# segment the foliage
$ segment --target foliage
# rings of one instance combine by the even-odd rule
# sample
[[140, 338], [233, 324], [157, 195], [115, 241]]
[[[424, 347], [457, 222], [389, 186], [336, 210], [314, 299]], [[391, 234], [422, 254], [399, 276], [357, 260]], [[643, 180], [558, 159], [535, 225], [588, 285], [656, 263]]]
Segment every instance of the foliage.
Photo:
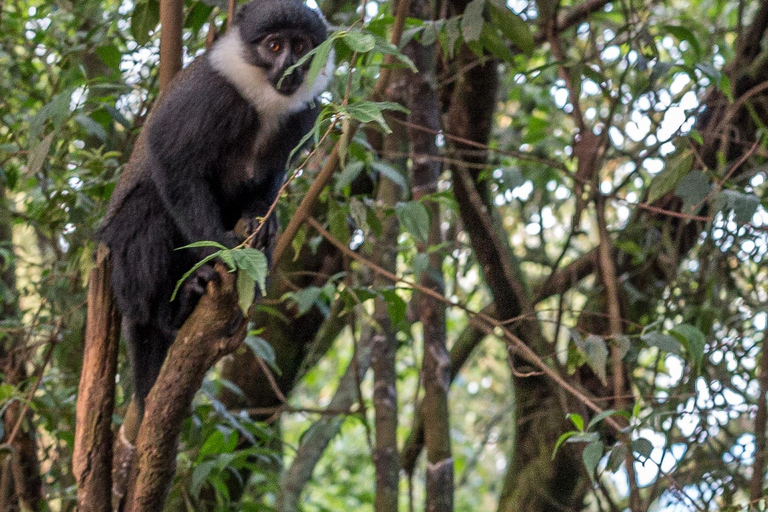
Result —
[[[375, 471], [372, 455], [374, 378], [362, 369], [355, 402], [349, 411], [326, 411], [348, 366], [377, 326], [374, 302], [382, 302], [396, 331], [399, 449], [411, 435], [421, 395], [424, 330], [412, 286], [430, 271], [444, 284], [447, 301], [447, 342], [456, 352], [475, 326], [466, 310], [477, 311], [495, 302], [477, 247], [495, 240], [470, 240], [450, 172], [475, 154], [457, 149], [445, 129], [434, 135], [442, 167], [437, 192], [414, 198], [408, 167], [420, 156], [375, 146], [376, 137], [401, 136], [408, 109], [395, 98], [372, 98], [374, 86], [386, 68], [406, 76], [418, 67], [405, 45], [439, 48], [434, 82], [446, 110], [465, 77], [456, 64], [467, 58], [471, 69], [492, 59], [500, 74], [490, 141], [475, 148], [488, 162], [471, 171], [485, 202], [488, 224], [516, 262], [534, 309], [504, 324], [514, 331], [532, 315], [542, 340], [523, 339], [544, 363], [600, 405], [598, 413], [529, 366], [497, 328], [477, 337], [476, 347], [452, 380], [450, 399], [456, 510], [540, 510], [498, 507], [507, 495], [556, 494], [558, 481], [573, 481], [572, 510], [624, 509], [632, 505], [627, 471], [635, 473], [637, 491], [650, 510], [746, 510], [758, 439], [766, 435], [754, 418], [764, 400], [761, 365], [768, 313], [768, 179], [765, 107], [747, 102], [739, 127], [749, 133], [737, 149], [717, 146], [713, 160], [703, 156], [712, 140], [703, 128], [718, 106], [733, 107], [745, 91], [732, 64], [738, 55], [737, 37], [761, 6], [733, 1], [610, 2], [563, 30], [559, 57], [547, 35], [547, 20], [582, 5], [578, 2], [469, 1], [462, 14], [451, 9], [432, 20], [406, 19], [401, 48], [389, 43], [395, 18], [389, 2], [327, 2], [318, 2], [340, 27], [314, 54], [321, 57], [335, 50], [339, 67], [311, 137], [318, 148], [311, 157], [298, 153], [296, 171], [276, 210], [283, 227], [293, 216], [334, 143], [339, 145], [342, 163], [313, 214], [341, 244], [363, 255], [380, 254], [388, 243], [396, 249], [398, 284], [374, 279], [369, 265], [336, 255], [344, 266], [327, 274], [313, 265], [327, 256], [327, 240], [305, 225], [288, 250], [294, 267], [273, 272], [273, 290], [285, 279], [293, 284], [254, 307], [270, 327], [257, 326], [235, 358], [257, 355], [290, 392], [279, 408], [228, 379], [221, 367], [211, 372], [184, 427], [168, 510], [276, 510], [284, 473], [298, 459], [311, 427], [326, 420], [339, 428], [317, 465], [301, 502], [302, 511], [373, 510]], [[0, 207], [0, 222], [12, 227], [12, 238], [0, 241], [0, 260], [13, 277], [0, 283], [2, 359], [15, 350], [25, 356], [28, 379], [0, 384], [0, 414], [15, 403], [28, 405], [33, 414], [47, 510], [73, 510], [75, 490], [71, 467], [76, 395], [85, 320], [86, 277], [94, 254], [93, 235], [157, 91], [159, 2], [11, 0], [0, 4], [0, 175], [8, 204]], [[595, 257], [601, 242], [597, 196], [603, 201], [620, 302], [621, 333], [609, 328], [609, 297], [599, 265], [550, 291], [560, 273]], [[256, 249], [218, 247], [212, 256], [237, 271], [241, 310], [250, 310], [256, 286], [267, 288], [266, 257]], [[226, 9], [214, 2], [188, 1], [185, 5], [185, 62], [202, 52], [210, 26], [223, 29]], [[324, 346], [321, 331], [303, 334], [313, 343], [275, 342], [275, 330], [342, 319]], [[593, 175], [582, 175], [581, 129], [604, 142]], [[114, 423], [121, 424], [131, 387], [122, 364]], [[425, 463], [421, 459], [412, 478], [414, 500], [423, 500]], [[398, 189], [398, 200], [386, 207], [378, 196], [384, 181]], [[618, 362], [627, 385], [619, 394], [613, 387]], [[397, 219], [400, 232], [386, 240], [387, 219]], [[428, 245], [434, 226], [440, 227], [441, 243]], [[233, 481], [246, 487], [239, 503], [233, 493]], [[429, 256], [440, 255], [441, 269], [429, 268]], [[756, 59], [748, 70], [759, 76], [762, 60]], [[231, 406], [227, 392], [249, 406]], [[520, 461], [538, 474], [528, 480]], [[402, 484], [401, 506], [409, 504]], [[309, 80], [321, 70], [312, 65]]]

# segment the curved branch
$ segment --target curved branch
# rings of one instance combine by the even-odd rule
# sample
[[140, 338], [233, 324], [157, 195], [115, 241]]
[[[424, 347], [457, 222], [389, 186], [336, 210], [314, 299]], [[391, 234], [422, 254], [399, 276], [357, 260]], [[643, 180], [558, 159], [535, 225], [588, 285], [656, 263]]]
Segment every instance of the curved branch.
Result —
[[184, 420], [188, 415], [193, 398], [201, 385], [206, 372], [221, 358], [237, 349], [245, 338], [247, 324], [238, 307], [235, 274], [229, 272], [221, 265], [216, 265], [222, 283], [209, 283], [207, 292], [201, 299], [193, 313], [181, 328], [170, 350], [155, 384], [146, 399], [146, 411], [138, 434], [136, 458], [133, 471], [134, 478], [127, 498], [128, 512], [161, 511], [174, 474], [178, 439]]

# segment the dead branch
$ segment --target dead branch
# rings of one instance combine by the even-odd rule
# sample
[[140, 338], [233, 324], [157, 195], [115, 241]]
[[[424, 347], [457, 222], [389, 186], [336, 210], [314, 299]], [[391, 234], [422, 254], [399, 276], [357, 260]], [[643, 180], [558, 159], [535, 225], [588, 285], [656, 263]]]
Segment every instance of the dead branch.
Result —
[[112, 417], [114, 406], [115, 378], [120, 330], [120, 316], [113, 298], [110, 280], [111, 272], [108, 249], [101, 244], [97, 250], [96, 265], [89, 275], [88, 311], [82, 372], [79, 387], [76, 414], [75, 444], [73, 458], [73, 469], [78, 485], [77, 499], [79, 511], [111, 511], [112, 425]]

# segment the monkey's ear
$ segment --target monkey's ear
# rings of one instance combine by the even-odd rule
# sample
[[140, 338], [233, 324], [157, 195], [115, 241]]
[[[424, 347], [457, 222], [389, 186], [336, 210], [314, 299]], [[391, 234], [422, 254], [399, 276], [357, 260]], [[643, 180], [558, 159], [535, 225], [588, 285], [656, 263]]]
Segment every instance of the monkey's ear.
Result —
[[254, 9], [259, 2], [255, 1], [256, 0], [252, 0], [247, 3], [239, 7], [236, 11], [233, 21], [234, 24], [239, 24], [245, 16], [250, 10]]

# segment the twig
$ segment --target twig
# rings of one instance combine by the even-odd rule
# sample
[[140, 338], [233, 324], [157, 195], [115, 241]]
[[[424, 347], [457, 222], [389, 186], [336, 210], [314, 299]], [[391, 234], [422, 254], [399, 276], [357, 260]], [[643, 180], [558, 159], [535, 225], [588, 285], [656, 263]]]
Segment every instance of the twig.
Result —
[[[324, 229], [320, 223], [313, 218], [307, 218], [307, 223], [317, 230], [322, 236], [347, 256], [360, 262], [379, 274], [394, 282], [399, 282], [430, 296], [450, 306], [458, 308], [466, 312], [471, 323], [489, 335], [501, 336], [530, 363], [540, 369], [543, 373], [597, 414], [604, 412], [589, 396], [569, 383], [565, 379], [549, 366], [530, 348], [496, 319], [451, 300], [431, 289], [401, 278], [376, 265], [354, 252]], [[608, 417], [604, 421], [619, 433], [623, 429], [613, 417]]]
[[49, 346], [43, 359], [43, 363], [38, 369], [35, 381], [27, 396], [26, 402], [22, 408], [12, 431], [5, 444], [11, 446], [19, 431], [24, 418], [29, 410], [32, 399], [39, 386], [43, 376], [45, 369], [49, 363], [61, 329], [63, 324], [63, 319], [59, 319], [56, 324], [54, 331], [48, 339]]

